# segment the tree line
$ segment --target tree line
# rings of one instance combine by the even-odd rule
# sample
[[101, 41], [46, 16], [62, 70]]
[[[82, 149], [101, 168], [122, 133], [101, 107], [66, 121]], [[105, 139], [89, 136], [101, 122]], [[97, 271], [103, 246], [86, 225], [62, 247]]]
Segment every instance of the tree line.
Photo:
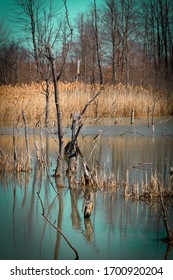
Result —
[[172, 0], [105, 0], [98, 4], [96, 0], [91, 0], [87, 10], [74, 17], [68, 12], [68, 1], [63, 2], [52, 0], [47, 1], [39, 0], [14, 0], [12, 21], [15, 25], [21, 37], [12, 40], [5, 29], [3, 22], [0, 23], [0, 84], [14, 84], [29, 83], [49, 79], [50, 71], [46, 52], [47, 46], [51, 46], [54, 54], [54, 58], [56, 63], [57, 75], [61, 81], [66, 82], [80, 81], [93, 84], [98, 83], [102, 84], [107, 83], [115, 84], [120, 83], [127, 85], [130, 84], [146, 86], [151, 86], [157, 89], [171, 90], [173, 86], [173, 6]]

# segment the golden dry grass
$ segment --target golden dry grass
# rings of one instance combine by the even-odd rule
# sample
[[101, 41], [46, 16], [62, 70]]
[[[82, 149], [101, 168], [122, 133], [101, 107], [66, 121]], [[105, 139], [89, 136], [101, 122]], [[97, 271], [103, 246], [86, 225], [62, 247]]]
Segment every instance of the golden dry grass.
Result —
[[[115, 86], [105, 85], [101, 93], [97, 98], [87, 109], [85, 115], [87, 117], [129, 117], [132, 109], [135, 111], [135, 117], [147, 117], [148, 107], [149, 107], [151, 113], [155, 99], [155, 116], [159, 116], [168, 115], [173, 112], [173, 96], [168, 97], [162, 93], [140, 87], [130, 86], [126, 87], [121, 84]], [[24, 111], [28, 121], [33, 121], [33, 124], [40, 120], [44, 123], [45, 113], [45, 95], [42, 86], [39, 84], [25, 85], [19, 86], [0, 86], [0, 120], [10, 121], [15, 120], [15, 121], [20, 120], [22, 110]], [[85, 105], [94, 95], [99, 90], [99, 86], [88, 85], [81, 83], [59, 83], [60, 100], [62, 115], [63, 118], [68, 118], [76, 111], [81, 111]], [[53, 86], [51, 84], [50, 110], [49, 108], [50, 115], [49, 120], [51, 125], [55, 122], [56, 118], [53, 90]]]

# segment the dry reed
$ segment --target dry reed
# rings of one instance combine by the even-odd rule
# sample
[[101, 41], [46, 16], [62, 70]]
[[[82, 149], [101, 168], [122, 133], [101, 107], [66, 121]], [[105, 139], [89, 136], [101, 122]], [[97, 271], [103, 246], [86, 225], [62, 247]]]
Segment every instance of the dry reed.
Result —
[[[118, 189], [120, 190], [121, 188], [123, 194], [125, 198], [129, 198], [133, 200], [133, 201], [137, 201], [141, 200], [150, 203], [160, 202], [160, 191], [161, 189], [161, 191], [164, 201], [169, 205], [173, 206], [173, 186], [168, 183], [166, 186], [162, 181], [162, 179], [158, 177], [158, 172], [154, 171], [156, 172], [151, 173], [150, 179], [146, 182], [139, 183], [138, 181], [129, 183], [129, 170], [127, 170], [126, 175], [126, 181], [123, 181], [121, 177], [121, 181], [120, 183], [117, 179], [117, 174], [116, 174], [109, 172], [108, 174], [103, 170], [102, 170], [98, 172], [94, 169], [94, 181], [98, 183], [97, 184], [93, 184], [93, 189], [94, 191], [99, 190], [107, 190], [112, 192], [113, 191]], [[172, 180], [172, 175], [170, 175], [170, 179]], [[160, 185], [160, 190], [159, 188]]]
[[[126, 87], [121, 84], [115, 86], [105, 85], [101, 93], [93, 103], [88, 108], [84, 117], [129, 117], [133, 108], [135, 117], [147, 117], [149, 110], [151, 111], [155, 101], [155, 116], [170, 115], [173, 111], [173, 96], [167, 96], [159, 92], [155, 92], [141, 87], [130, 86]], [[37, 84], [25, 85], [19, 86], [0, 86], [0, 121], [10, 121], [14, 120], [20, 122], [21, 121], [21, 111], [23, 110], [30, 125], [34, 126], [39, 120], [43, 122], [45, 117], [46, 100], [43, 89], [44, 85]], [[77, 83], [59, 83], [60, 100], [63, 119], [68, 118], [76, 111], [81, 112], [88, 100], [99, 90], [99, 86], [94, 86], [75, 82]], [[50, 98], [49, 119], [50, 126], [56, 125], [56, 114], [53, 91], [53, 85], [50, 86], [51, 94]]]
[[14, 155], [8, 154], [10, 155], [5, 155], [4, 157], [0, 157], [0, 173], [2, 172], [9, 173], [13, 172], [15, 173], [26, 172], [30, 172], [31, 170], [31, 160], [30, 155], [27, 154], [23, 152], [21, 152], [20, 155], [19, 154], [15, 160], [13, 156]]

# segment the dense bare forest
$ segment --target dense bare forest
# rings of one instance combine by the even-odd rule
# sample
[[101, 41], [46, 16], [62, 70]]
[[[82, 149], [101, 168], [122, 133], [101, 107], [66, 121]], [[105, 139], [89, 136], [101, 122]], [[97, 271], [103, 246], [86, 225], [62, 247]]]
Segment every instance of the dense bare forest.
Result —
[[86, 12], [78, 14], [75, 18], [68, 11], [68, 0], [64, 9], [64, 4], [57, 1], [49, 1], [33, 0], [21, 1], [15, 0], [13, 8], [12, 24], [18, 31], [19, 36], [14, 38], [13, 34], [9, 32], [2, 21], [0, 25], [0, 85], [18, 84], [45, 81], [49, 79], [50, 73], [49, 65], [47, 62], [46, 45], [51, 45], [56, 63], [58, 75], [58, 79], [63, 82], [73, 82], [77, 80], [86, 83], [116, 84], [121, 83], [127, 85], [141, 85], [145, 87], [151, 86], [155, 89], [170, 93], [173, 86], [173, 3], [171, 0], [142, 0], [138, 1], [134, 0], [123, 0], [119, 1], [111, 0], [105, 0], [99, 5], [93, 0]]

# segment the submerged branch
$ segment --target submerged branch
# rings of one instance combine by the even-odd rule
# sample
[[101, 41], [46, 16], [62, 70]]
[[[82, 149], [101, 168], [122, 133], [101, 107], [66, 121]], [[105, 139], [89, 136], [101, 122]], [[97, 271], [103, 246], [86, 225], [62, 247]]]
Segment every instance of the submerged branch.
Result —
[[45, 211], [42, 199], [41, 200], [40, 194], [38, 191], [37, 193], [42, 209], [42, 215], [46, 220], [54, 229], [58, 231], [65, 240], [70, 247], [75, 253], [76, 257], [75, 259], [77, 260], [79, 259], [79, 255], [76, 249], [75, 249], [67, 238], [62, 231], [51, 222], [45, 213]]

